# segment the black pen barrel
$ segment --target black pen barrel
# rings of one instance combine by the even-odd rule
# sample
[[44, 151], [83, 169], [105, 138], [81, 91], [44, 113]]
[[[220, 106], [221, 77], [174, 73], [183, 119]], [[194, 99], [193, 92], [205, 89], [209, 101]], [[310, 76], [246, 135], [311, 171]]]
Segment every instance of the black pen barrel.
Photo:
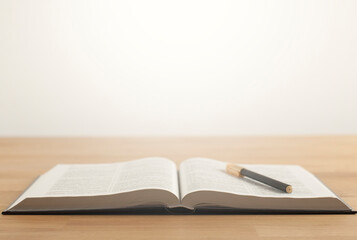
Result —
[[240, 172], [241, 175], [248, 177], [265, 184], [289, 193], [292, 191], [292, 187], [289, 185], [273, 179], [262, 175], [243, 168]]

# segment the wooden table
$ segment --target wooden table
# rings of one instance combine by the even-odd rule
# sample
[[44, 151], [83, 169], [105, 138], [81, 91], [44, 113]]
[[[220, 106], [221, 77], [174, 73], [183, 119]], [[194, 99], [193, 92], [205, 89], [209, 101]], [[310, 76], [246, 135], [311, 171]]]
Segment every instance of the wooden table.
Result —
[[[125, 161], [150, 156], [162, 156], [170, 158], [178, 163], [187, 158], [197, 156], [207, 157], [225, 161], [244, 163], [299, 164], [315, 174], [336, 193], [355, 209], [357, 209], [357, 136], [328, 137], [232, 137], [122, 138], [49, 138], [45, 139], [31, 138], [0, 138], [0, 209], [4, 210], [36, 177], [58, 163], [103, 163], [117, 161]], [[141, 215], [137, 216], [123, 215], [92, 215], [32, 216], [0, 215], [0, 239], [158, 239], [172, 238], [177, 239], [242, 239], [357, 239], [357, 215], [352, 215], [188, 215], [179, 216]]]

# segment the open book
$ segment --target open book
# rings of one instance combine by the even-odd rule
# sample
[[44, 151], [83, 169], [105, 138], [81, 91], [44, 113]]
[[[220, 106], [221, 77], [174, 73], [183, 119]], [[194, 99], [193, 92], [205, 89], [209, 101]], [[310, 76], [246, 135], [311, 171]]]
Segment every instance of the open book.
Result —
[[289, 184], [293, 185], [293, 193], [289, 194], [247, 178], [238, 178], [225, 173], [226, 162], [203, 158], [191, 158], [181, 163], [178, 171], [174, 162], [168, 159], [155, 157], [132, 161], [104, 164], [63, 164], [57, 165], [37, 179], [3, 214], [41, 213], [92, 212], [144, 209], [160, 207], [173, 213], [186, 212], [254, 212], [258, 213], [271, 212], [303, 212], [350, 213], [354, 211], [332, 192], [313, 175], [301, 167], [294, 165], [254, 165], [242, 164], [243, 167]]

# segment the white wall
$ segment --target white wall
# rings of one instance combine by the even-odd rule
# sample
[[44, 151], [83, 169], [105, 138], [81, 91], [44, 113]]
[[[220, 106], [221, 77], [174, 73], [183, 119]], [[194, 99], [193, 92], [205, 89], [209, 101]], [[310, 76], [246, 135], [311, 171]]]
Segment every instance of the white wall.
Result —
[[221, 1], [194, 0], [164, 1], [98, 1], [0, 0], [0, 136], [45, 136], [130, 135], [169, 135], [330, 134], [357, 134], [357, 1]]

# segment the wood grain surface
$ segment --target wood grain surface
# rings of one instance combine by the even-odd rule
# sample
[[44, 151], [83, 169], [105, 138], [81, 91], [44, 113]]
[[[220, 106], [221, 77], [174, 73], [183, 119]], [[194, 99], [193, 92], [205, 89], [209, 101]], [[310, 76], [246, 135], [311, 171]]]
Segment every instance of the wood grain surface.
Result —
[[[5, 210], [37, 176], [59, 163], [105, 163], [119, 161], [126, 161], [151, 156], [160, 156], [169, 158], [178, 163], [188, 158], [198, 156], [212, 158], [223, 161], [240, 163], [285, 164], [299, 164], [316, 175], [329, 187], [352, 207], [357, 210], [357, 136], [315, 136], [299, 137], [170, 137], [152, 138], [148, 137], [114, 138], [0, 138], [0, 209]], [[357, 239], [357, 215], [186, 215], [56, 215], [34, 215], [30, 216], [18, 215], [0, 215], [0, 239], [151, 239], [298, 239]]]

